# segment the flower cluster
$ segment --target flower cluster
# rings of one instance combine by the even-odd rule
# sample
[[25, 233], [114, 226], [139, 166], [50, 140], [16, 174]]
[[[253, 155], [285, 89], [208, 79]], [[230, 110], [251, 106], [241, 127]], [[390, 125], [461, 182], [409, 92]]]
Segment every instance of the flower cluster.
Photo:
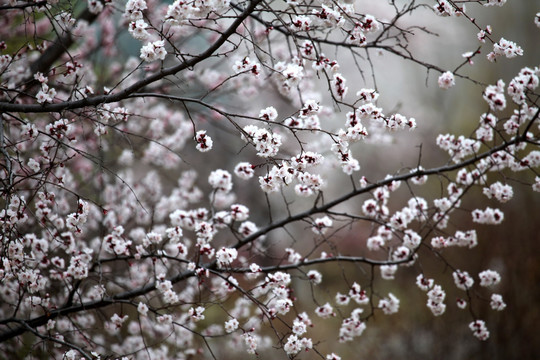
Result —
[[492, 294], [491, 298], [490, 305], [493, 310], [500, 311], [504, 310], [506, 307], [506, 305], [501, 295], [499, 294]]
[[499, 283], [501, 279], [500, 275], [496, 271], [492, 270], [486, 270], [479, 273], [480, 282], [480, 286], [482, 286], [486, 287], [495, 285]]
[[54, 99], [56, 95], [57, 94], [55, 89], [43, 83], [42, 82], [40, 91], [36, 94], [36, 101], [41, 104], [53, 102]]
[[457, 270], [452, 273], [456, 287], [457, 287], [462, 290], [467, 290], [471, 288], [472, 287], [474, 283], [474, 279], [465, 271], [464, 271]]
[[457, 230], [454, 236], [450, 236], [446, 237], [440, 236], [433, 237], [431, 240], [431, 246], [436, 249], [440, 249], [453, 246], [464, 247], [472, 248], [476, 246], [478, 242], [477, 238], [477, 234], [475, 230], [470, 230], [465, 232]]
[[447, 89], [455, 85], [455, 83], [454, 76], [452, 72], [447, 71], [440, 75], [438, 79], [438, 83], [439, 87], [443, 89]]
[[249, 57], [245, 57], [241, 60], [236, 61], [233, 67], [233, 69], [237, 74], [244, 73], [249, 73], [255, 76], [257, 76], [260, 74], [261, 68], [260, 64], [254, 61], [250, 60], [250, 58]]
[[315, 219], [313, 223], [313, 229], [312, 227], [313, 232], [324, 235], [327, 231], [328, 229], [332, 227], [333, 222], [332, 221], [328, 216], [323, 216], [325, 217]]
[[427, 306], [432, 312], [434, 316], [439, 316], [443, 314], [446, 310], [446, 306], [443, 302], [446, 296], [446, 294], [442, 287], [438, 285], [434, 285], [427, 293], [428, 297]]
[[282, 143], [280, 134], [271, 133], [269, 130], [259, 128], [253, 125], [249, 125], [244, 128], [244, 132], [247, 136], [244, 140], [253, 142], [258, 155], [262, 157], [271, 157], [277, 154]]
[[498, 42], [493, 45], [493, 51], [486, 56], [489, 61], [495, 61], [499, 57], [504, 56], [508, 58], [512, 58], [518, 56], [523, 56], [523, 49], [514, 42], [501, 38]]
[[387, 297], [380, 300], [378, 304], [378, 308], [382, 309], [383, 312], [388, 315], [391, 314], [397, 313], [399, 309], [399, 305], [400, 303], [399, 299], [395, 297], [392, 293], [389, 293]]
[[133, 21], [129, 24], [128, 29], [129, 33], [136, 39], [141, 41], [145, 41], [146, 40], [150, 37], [150, 33], [147, 31], [148, 25], [143, 19], [139, 19], [135, 21]]
[[224, 247], [217, 251], [216, 255], [216, 259], [218, 263], [218, 266], [223, 267], [230, 266], [233, 261], [237, 258], [238, 254], [237, 250], [233, 248], [224, 248]]
[[241, 162], [236, 165], [234, 169], [235, 174], [239, 177], [243, 179], [247, 180], [253, 177], [255, 173], [253, 167], [250, 163], [246, 162]]
[[510, 185], [506, 184], [502, 184], [501, 182], [497, 182], [492, 184], [489, 188], [484, 188], [483, 191], [484, 195], [490, 199], [494, 198], [503, 203], [509, 201], [513, 196], [513, 189]]
[[145, 45], [141, 48], [140, 55], [141, 59], [147, 62], [152, 62], [158, 60], [164, 60], [168, 52], [165, 49], [165, 45], [163, 40], [157, 40], [159, 41], [150, 42]]
[[358, 337], [362, 335], [366, 328], [365, 322], [361, 320], [360, 316], [363, 311], [360, 307], [351, 312], [351, 316], [344, 319], [341, 325], [339, 332], [339, 341], [344, 342], [353, 341], [355, 337]]
[[[432, 63], [415, 49], [416, 7], [380, 6], [377, 19], [351, 2], [287, 0], [281, 4], [257, 1], [233, 4], [228, 0], [127, 0], [124, 6], [110, 6], [109, 1], [88, 0], [79, 17], [63, 3], [24, 4], [13, 1], [3, 6], [0, 48], [0, 189], [0, 321], [6, 357], [24, 353], [30, 357], [77, 358], [128, 357], [153, 359], [211, 357], [214, 346], [226, 349], [225, 357], [241, 357], [241, 350], [259, 357], [297, 357], [306, 350], [328, 360], [341, 359], [330, 349], [323, 353], [320, 329], [328, 327], [332, 347], [361, 337], [374, 313], [394, 314], [409, 303], [406, 292], [393, 288], [419, 270], [416, 285], [426, 293], [428, 313], [448, 316], [444, 284], [453, 279], [460, 295], [455, 305], [470, 309], [471, 331], [481, 341], [490, 337], [486, 325], [475, 317], [477, 303], [499, 312], [507, 307], [502, 274], [489, 268], [472, 277], [465, 261], [457, 268], [450, 253], [467, 251], [486, 240], [463, 219], [477, 226], [502, 224], [511, 199], [518, 197], [519, 184], [540, 192], [539, 103], [540, 67], [523, 67], [513, 79], [481, 79], [462, 71], [468, 65], [493, 67], [476, 59], [482, 48], [447, 58], [447, 64]], [[424, 155], [429, 144], [409, 158], [403, 158], [421, 135], [403, 131], [417, 128], [416, 118], [400, 114], [399, 79], [380, 77], [382, 54], [440, 73], [436, 85], [443, 89], [468, 83], [489, 83], [483, 92], [485, 111], [468, 135], [440, 134], [435, 141], [444, 159]], [[494, 43], [492, 28], [469, 16], [462, 1], [436, 0], [432, 19], [472, 22], [480, 45], [493, 43], [488, 60], [521, 56], [526, 48], [504, 38]], [[450, 277], [425, 258], [428, 253], [454, 271]], [[141, 43], [133, 55], [122, 43], [124, 36]], [[403, 111], [415, 110], [414, 102], [404, 95]], [[503, 5], [505, 0], [482, 0], [483, 5]], [[429, 108], [420, 108], [417, 116], [428, 117]], [[437, 110], [436, 98], [423, 102]], [[469, 195], [481, 191], [479, 204]], [[406, 88], [413, 96], [416, 89], [410, 81]]]
[[298, 338], [297, 335], [290, 335], [287, 340], [287, 341], [284, 346], [284, 351], [289, 355], [294, 355], [298, 353], [304, 349], [307, 350], [312, 348], [313, 346], [311, 339], [307, 338]]
[[207, 135], [205, 130], [202, 130], [197, 132], [195, 136], [195, 140], [197, 144], [196, 149], [202, 152], [206, 152], [212, 149], [213, 143], [211, 137]]
[[485, 210], [475, 209], [472, 214], [473, 221], [482, 224], [489, 224], [496, 225], [501, 223], [504, 219], [504, 213], [498, 209], [495, 209], [488, 207]]
[[469, 324], [469, 327], [473, 333], [475, 337], [476, 337], [481, 340], [485, 340], [484, 341], [488, 339], [490, 334], [486, 326], [484, 321], [480, 320], [475, 320]]
[[540, 69], [537, 67], [533, 69], [526, 67], [520, 71], [518, 75], [511, 80], [508, 86], [507, 91], [508, 95], [511, 96], [513, 101], [517, 104], [524, 105], [526, 101], [526, 90], [533, 91], [539, 86], [540, 80], [539, 81]]

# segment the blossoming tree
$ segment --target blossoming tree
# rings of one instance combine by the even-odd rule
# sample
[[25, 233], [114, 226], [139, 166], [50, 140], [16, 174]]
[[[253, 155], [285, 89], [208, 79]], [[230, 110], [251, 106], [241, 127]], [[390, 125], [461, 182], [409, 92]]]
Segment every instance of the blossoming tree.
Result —
[[[492, 5], [503, 6], [506, 0], [356, 2], [328, 0], [263, 1], [259, 0], [132, 0], [124, 1], [10, 0], [0, 4], [0, 116], [1, 180], [0, 349], [8, 358], [123, 359], [281, 358], [340, 359], [340, 347], [368, 333], [379, 317], [400, 312], [399, 286], [410, 286], [391, 282], [401, 272], [413, 273], [419, 292], [425, 292], [425, 303], [414, 305], [441, 317], [451, 305], [468, 311], [471, 336], [489, 342], [489, 325], [478, 316], [478, 307], [505, 310], [504, 298], [492, 289], [502, 280], [495, 268], [473, 273], [446, 258], [447, 248], [458, 247], [464, 254], [482, 240], [470, 223], [500, 225], [504, 218], [504, 205], [516, 191], [540, 191], [539, 68], [532, 64], [510, 77], [489, 85], [467, 74], [472, 62], [507, 62], [524, 54], [521, 47], [487, 24], [482, 24], [468, 13]], [[486, 102], [484, 113], [476, 115], [476, 129], [469, 135], [442, 134], [432, 141], [448, 155], [438, 166], [425, 166], [419, 153], [403, 155], [404, 166], [378, 178], [361, 168], [364, 149], [374, 145], [392, 148], [394, 136], [407, 136], [424, 122], [378, 106], [385, 95], [376, 68], [381, 53], [435, 73], [439, 92], [461, 84], [474, 84]], [[433, 33], [415, 20], [429, 17], [437, 24], [455, 18], [470, 29], [477, 46], [449, 70], [423, 58], [413, 45], [416, 35]], [[461, 205], [476, 188], [483, 192], [486, 202], [472, 209]], [[423, 264], [427, 256], [436, 259], [452, 271], [431, 272]], [[466, 225], [452, 220], [465, 211], [472, 221]], [[540, 27], [540, 13], [526, 20]], [[460, 294], [456, 302], [446, 297], [447, 291]], [[354, 235], [354, 247], [339, 240]], [[519, 182], [511, 180], [515, 173], [524, 173]], [[332, 328], [323, 338], [319, 329]], [[386, 283], [397, 289], [389, 293]]]

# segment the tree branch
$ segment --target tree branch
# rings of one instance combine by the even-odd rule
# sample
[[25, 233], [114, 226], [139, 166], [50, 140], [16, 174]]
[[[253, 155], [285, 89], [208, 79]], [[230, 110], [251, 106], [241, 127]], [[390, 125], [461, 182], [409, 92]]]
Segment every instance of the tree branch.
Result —
[[216, 42], [199, 55], [191, 59], [174, 66], [163, 69], [139, 81], [125, 89], [118, 92], [106, 95], [100, 95], [79, 100], [50, 104], [15, 104], [7, 102], [0, 102], [0, 112], [42, 113], [58, 112], [109, 103], [116, 102], [123, 100], [132, 94], [148, 85], [160, 80], [167, 76], [176, 74], [181, 71], [194, 66], [214, 54], [227, 40], [231, 36], [235, 33], [237, 29], [248, 16], [254, 11], [256, 7], [263, 0], [253, 0], [250, 4], [235, 20], [232, 24], [216, 41]]

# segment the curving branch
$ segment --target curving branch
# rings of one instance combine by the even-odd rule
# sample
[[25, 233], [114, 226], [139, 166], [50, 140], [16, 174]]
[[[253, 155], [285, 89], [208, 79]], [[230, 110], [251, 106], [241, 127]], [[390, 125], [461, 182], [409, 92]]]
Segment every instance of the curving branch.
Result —
[[[489, 157], [498, 152], [503, 151], [509, 147], [527, 141], [527, 130], [523, 134], [468, 159], [455, 164], [432, 168], [394, 176], [359, 189], [354, 190], [325, 204], [310, 209], [274, 222], [237, 242], [233, 247], [239, 249], [253, 242], [274, 230], [283, 228], [287, 225], [304, 219], [318, 213], [324, 213], [356, 196], [367, 193], [396, 181], [406, 181], [416, 177], [427, 175], [442, 174], [461, 169], [474, 164], [481, 160]], [[106, 307], [114, 304], [118, 301], [132, 299], [138, 296], [147, 294], [156, 289], [156, 283], [154, 282], [143, 287], [125, 292], [96, 301], [86, 302], [76, 305], [68, 305], [33, 319], [27, 320], [12, 318], [3, 320], [2, 325], [13, 322], [24, 324], [16, 328], [0, 334], [0, 343], [21, 335], [29, 329], [44, 325], [51, 319], [79, 312]], [[286, 270], [328, 262], [359, 262], [377, 266], [404, 263], [411, 260], [387, 261], [375, 260], [363, 257], [347, 256], [340, 255], [327, 258], [313, 259], [294, 264], [271, 266], [262, 268], [263, 272]], [[194, 271], [186, 271], [170, 278], [171, 283], [176, 284], [196, 275]], [[202, 264], [201, 268], [216, 271], [218, 262], [214, 261], [208, 264]], [[251, 270], [244, 268], [223, 269], [224, 272], [233, 272], [244, 273]], [[540, 108], [529, 122], [527, 129], [539, 118]]]
[[[142, 89], [146, 86], [156, 82], [168, 76], [176, 74], [181, 71], [193, 67], [211, 56], [236, 32], [238, 28], [263, 0], [253, 0], [233, 22], [221, 35], [215, 42], [204, 51], [196, 56], [179, 64], [167, 68], [163, 68], [157, 72], [142, 79], [123, 90], [110, 94], [90, 97], [79, 100], [69, 101], [51, 104], [15, 104], [7, 102], [0, 102], [0, 112], [42, 113], [51, 113], [88, 107], [120, 101], [125, 99], [130, 95]], [[54, 56], [64, 49], [61, 42], [54, 52], [54, 54], [51, 49], [51, 55], [47, 57], [48, 61], [54, 61]]]

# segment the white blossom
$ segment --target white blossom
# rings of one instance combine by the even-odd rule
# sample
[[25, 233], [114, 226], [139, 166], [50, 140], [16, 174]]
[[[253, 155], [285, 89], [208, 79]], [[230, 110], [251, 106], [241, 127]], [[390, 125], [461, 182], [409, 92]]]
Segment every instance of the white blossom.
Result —
[[384, 313], [388, 315], [391, 314], [398, 312], [400, 303], [399, 299], [395, 297], [392, 293], [389, 293], [387, 297], [380, 300], [378, 304], [378, 308], [382, 309]]
[[463, 271], [457, 270], [453, 272], [453, 276], [456, 287], [457, 287], [462, 290], [467, 290], [471, 288], [474, 283], [474, 281], [472, 277], [471, 278], [467, 271]]
[[147, 62], [152, 62], [158, 60], [164, 60], [168, 52], [165, 49], [165, 44], [163, 40], [157, 40], [159, 41], [150, 42], [145, 45], [141, 48], [140, 55], [141, 59]]
[[488, 54], [487, 57], [489, 61], [493, 61], [500, 56], [504, 56], [508, 58], [512, 58], [518, 56], [523, 56], [523, 49], [514, 42], [501, 38], [498, 42], [493, 45], [493, 51]]
[[218, 266], [223, 267], [229, 266], [236, 259], [238, 255], [238, 251], [234, 248], [228, 248], [222, 247], [221, 249], [216, 252], [216, 259], [218, 263]]
[[485, 322], [481, 320], [475, 320], [469, 324], [469, 328], [473, 331], [474, 336], [478, 338], [479, 340], [483, 340], [484, 341], [488, 339], [490, 334], [485, 325]]
[[504, 310], [506, 307], [506, 305], [501, 295], [499, 294], [492, 294], [491, 298], [490, 305], [493, 310], [500, 311]]
[[213, 145], [213, 142], [211, 138], [207, 135], [205, 130], [201, 130], [196, 133], [195, 140], [197, 144], [196, 147], [200, 152], [206, 152], [212, 149]]
[[479, 273], [478, 276], [480, 279], [480, 286], [486, 287], [493, 286], [497, 284], [501, 281], [501, 277], [498, 272], [497, 272], [493, 270], [486, 270]]
[[440, 88], [444, 89], [448, 89], [453, 86], [455, 85], [454, 75], [450, 72], [448, 71], [441, 74], [438, 79], [438, 84]]
[[238, 328], [239, 324], [238, 320], [233, 318], [233, 319], [226, 321], [224, 325], [225, 330], [227, 333], [231, 333], [235, 331]]

